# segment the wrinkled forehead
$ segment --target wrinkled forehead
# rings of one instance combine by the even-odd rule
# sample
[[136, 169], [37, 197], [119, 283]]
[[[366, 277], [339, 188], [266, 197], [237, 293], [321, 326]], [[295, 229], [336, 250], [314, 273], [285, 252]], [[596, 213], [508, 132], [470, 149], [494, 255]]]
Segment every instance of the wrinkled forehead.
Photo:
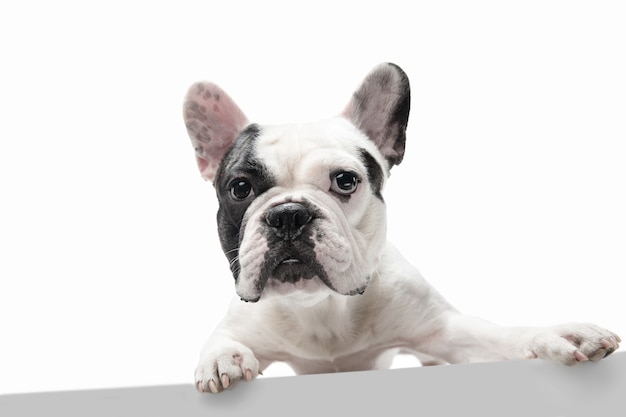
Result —
[[368, 153], [379, 167], [385, 167], [384, 159], [374, 144], [350, 122], [342, 117], [310, 123], [262, 126], [258, 136], [255, 150], [258, 156], [271, 169], [279, 183], [303, 175], [309, 175], [316, 170], [351, 170], [365, 175], [367, 168], [363, 161], [363, 152]]

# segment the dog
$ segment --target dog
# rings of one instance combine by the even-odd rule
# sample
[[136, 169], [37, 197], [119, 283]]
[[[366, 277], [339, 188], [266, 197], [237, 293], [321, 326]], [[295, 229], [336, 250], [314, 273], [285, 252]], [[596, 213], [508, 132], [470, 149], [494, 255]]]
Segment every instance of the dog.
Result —
[[574, 323], [542, 327], [504, 327], [459, 312], [421, 276], [419, 271], [386, 239], [386, 209], [383, 191], [391, 169], [403, 160], [410, 107], [410, 85], [406, 73], [396, 64], [384, 63], [371, 70], [354, 93], [342, 113], [325, 120], [299, 124], [265, 125], [251, 123], [227, 93], [213, 83], [199, 82], [191, 85], [183, 104], [184, 121], [194, 149], [197, 164], [203, 178], [212, 182], [218, 198], [217, 229], [221, 245], [232, 272], [236, 294], [226, 315], [203, 346], [195, 373], [195, 385], [200, 392], [219, 393], [241, 381], [252, 381], [275, 360], [286, 363], [298, 374], [387, 369], [397, 353], [413, 353], [423, 365], [545, 358], [567, 365], [600, 360], [619, 348], [620, 336], [594, 324]]

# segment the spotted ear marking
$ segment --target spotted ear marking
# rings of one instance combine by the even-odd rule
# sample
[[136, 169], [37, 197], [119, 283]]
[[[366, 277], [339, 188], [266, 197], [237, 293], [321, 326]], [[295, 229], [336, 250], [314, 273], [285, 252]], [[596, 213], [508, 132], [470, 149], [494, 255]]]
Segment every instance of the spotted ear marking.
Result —
[[197, 164], [203, 178], [213, 182], [217, 171], [223, 157], [232, 146], [239, 133], [249, 124], [247, 117], [229, 96], [217, 85], [207, 82], [199, 82], [192, 85], [189, 89], [184, 102], [183, 109], [184, 121], [195, 151]]

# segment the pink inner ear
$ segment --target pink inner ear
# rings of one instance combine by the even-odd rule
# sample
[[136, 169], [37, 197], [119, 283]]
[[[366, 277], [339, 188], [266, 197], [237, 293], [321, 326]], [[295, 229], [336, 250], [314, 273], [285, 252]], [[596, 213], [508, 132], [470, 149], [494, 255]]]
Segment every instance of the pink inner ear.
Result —
[[189, 89], [184, 106], [184, 117], [187, 129], [195, 149], [198, 166], [204, 179], [213, 180], [222, 158], [234, 142], [238, 134], [249, 124], [245, 115], [229, 96], [217, 85], [210, 83], [196, 83]]
[[208, 165], [208, 161], [205, 159], [198, 156], [196, 156], [196, 159], [197, 165], [201, 173], [202, 173], [207, 169]]

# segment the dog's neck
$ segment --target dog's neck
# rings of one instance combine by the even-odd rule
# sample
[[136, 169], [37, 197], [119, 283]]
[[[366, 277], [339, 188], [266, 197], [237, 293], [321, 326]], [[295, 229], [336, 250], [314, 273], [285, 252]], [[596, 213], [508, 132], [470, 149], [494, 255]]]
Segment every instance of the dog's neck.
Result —
[[329, 290], [328, 292], [322, 291], [312, 293], [290, 294], [286, 296], [281, 296], [273, 297], [267, 300], [269, 302], [275, 303], [287, 310], [300, 311], [304, 309], [308, 309], [312, 310], [330, 308], [343, 308], [348, 301], [349, 296], [344, 296], [336, 293]]
[[349, 305], [352, 301], [353, 296], [347, 296], [328, 291], [327, 293], [323, 292], [274, 297], [265, 301], [272, 304], [290, 316], [307, 321], [311, 321], [311, 317], [326, 317], [341, 314], [349, 309]]

